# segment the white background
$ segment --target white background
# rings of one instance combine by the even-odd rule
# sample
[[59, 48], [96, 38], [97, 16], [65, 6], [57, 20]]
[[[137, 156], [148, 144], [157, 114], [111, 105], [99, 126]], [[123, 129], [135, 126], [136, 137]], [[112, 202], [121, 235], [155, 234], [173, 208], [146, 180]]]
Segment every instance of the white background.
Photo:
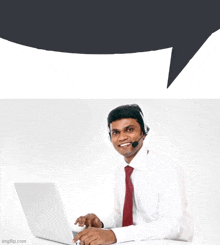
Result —
[[206, 99], [219, 98], [220, 65], [220, 30], [209, 38], [170, 87], [166, 90], [170, 62], [171, 48], [157, 51], [133, 54], [119, 55], [84, 55], [61, 53], [34, 49], [0, 39], [0, 98], [4, 99], [13, 98], [38, 98], [55, 99], [60, 98], [89, 99], [93, 98], [104, 99], [131, 99], [129, 100], [84, 100], [56, 101], [52, 100], [32, 101], [13, 101], [1, 100], [0, 109], [1, 117], [0, 121], [1, 179], [1, 202], [2, 238], [7, 239], [13, 238], [29, 240], [30, 233], [13, 185], [14, 181], [55, 181], [59, 186], [70, 222], [74, 220], [76, 216], [91, 212], [95, 212], [102, 217], [109, 214], [112, 206], [112, 194], [113, 170], [118, 158], [107, 137], [106, 124], [106, 118], [109, 111], [117, 105], [138, 102], [143, 109], [152, 131], [151, 151], [178, 163], [185, 169], [187, 193], [192, 215], [195, 221], [195, 242], [207, 244], [220, 244], [219, 230], [220, 226], [218, 217], [220, 212], [219, 187], [219, 154], [217, 148], [219, 144], [219, 116], [220, 100], [146, 100], [136, 101], [137, 98], [149, 99], [174, 98]]
[[13, 186], [13, 182], [55, 182], [58, 186], [65, 206], [69, 221], [73, 224], [76, 217], [94, 211], [100, 218], [104, 218], [111, 214], [113, 202], [112, 190], [114, 178], [113, 173], [120, 155], [115, 151], [108, 138], [107, 122], [106, 118], [110, 110], [119, 105], [130, 103], [138, 103], [143, 110], [147, 122], [151, 129], [150, 152], [180, 165], [184, 170], [186, 177], [186, 191], [189, 204], [189, 210], [194, 218], [195, 226], [195, 235], [194, 242], [200, 244], [218, 244], [220, 240], [219, 233], [220, 222], [218, 218], [220, 214], [219, 186], [220, 182], [219, 159], [220, 115], [219, 111], [220, 100], [3, 100], [1, 104], [1, 155], [3, 162], [1, 171], [2, 199], [2, 209], [3, 239], [29, 239], [30, 232], [15, 190]]

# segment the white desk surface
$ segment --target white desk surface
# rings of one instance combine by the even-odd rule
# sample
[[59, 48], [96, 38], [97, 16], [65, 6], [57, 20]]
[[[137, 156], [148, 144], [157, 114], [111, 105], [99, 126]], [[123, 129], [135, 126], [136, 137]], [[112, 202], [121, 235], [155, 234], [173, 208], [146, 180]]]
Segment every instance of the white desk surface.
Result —
[[[194, 243], [191, 243], [182, 241], [164, 240], [151, 240], [147, 241], [137, 241], [121, 243], [119, 244], [126, 245], [124, 244], [135, 245], [194, 245]], [[31, 240], [31, 244], [34, 245], [58, 245], [62, 243], [58, 243], [51, 241], [46, 240], [33, 237]]]
[[[12, 226], [11, 229], [4, 229], [4, 227], [1, 228], [3, 228], [2, 239], [7, 240], [13, 239], [15, 240], [19, 239], [20, 240], [25, 240], [25, 242], [23, 243], [14, 243], [12, 244], [33, 245], [61, 245], [61, 243], [59, 243], [39, 238], [34, 237], [31, 233], [29, 229], [27, 224], [24, 224], [24, 226], [20, 226], [18, 227]], [[200, 243], [196, 242], [197, 243], [191, 242], [193, 243], [181, 241], [167, 240], [149, 240], [147, 241], [135, 241], [131, 242], [119, 243], [117, 244], [126, 245], [176, 245], [215, 245], [219, 243], [203, 243], [205, 242]], [[7, 245], [6, 241], [1, 243]]]

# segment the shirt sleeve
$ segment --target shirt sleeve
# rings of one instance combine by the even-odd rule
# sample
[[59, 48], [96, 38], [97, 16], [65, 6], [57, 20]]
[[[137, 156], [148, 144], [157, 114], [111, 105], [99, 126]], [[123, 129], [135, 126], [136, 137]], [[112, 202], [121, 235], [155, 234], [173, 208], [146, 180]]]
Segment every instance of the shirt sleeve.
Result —
[[186, 200], [184, 190], [184, 185], [181, 176], [178, 174], [177, 169], [174, 169], [165, 173], [159, 180], [158, 178], [160, 190], [158, 196], [158, 219], [147, 223], [134, 225], [123, 227], [113, 228], [112, 230], [115, 234], [117, 239], [117, 243], [135, 240], [135, 241], [142, 240], [169, 239], [191, 241], [193, 234], [193, 227], [191, 223], [190, 217], [186, 211]]
[[122, 217], [120, 207], [120, 196], [124, 196], [124, 194], [123, 189], [117, 187], [121, 187], [120, 178], [121, 170], [119, 167], [115, 172], [114, 185], [113, 183], [114, 189], [114, 205], [113, 212], [107, 218], [103, 219], [104, 227], [104, 228], [113, 229], [111, 228], [121, 227], [122, 225]]

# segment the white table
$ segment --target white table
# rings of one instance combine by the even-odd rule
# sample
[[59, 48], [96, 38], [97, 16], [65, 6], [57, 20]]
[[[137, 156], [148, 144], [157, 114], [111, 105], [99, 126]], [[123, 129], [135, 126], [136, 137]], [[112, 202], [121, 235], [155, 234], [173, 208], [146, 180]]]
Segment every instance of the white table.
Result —
[[[120, 244], [124, 245], [128, 244], [126, 245], [194, 245], [194, 243], [192, 243], [181, 241], [163, 240], [153, 240], [149, 241], [137, 241], [121, 243]], [[31, 245], [58, 245], [61, 243], [57, 243], [55, 242], [46, 240], [33, 237], [31, 240]]]

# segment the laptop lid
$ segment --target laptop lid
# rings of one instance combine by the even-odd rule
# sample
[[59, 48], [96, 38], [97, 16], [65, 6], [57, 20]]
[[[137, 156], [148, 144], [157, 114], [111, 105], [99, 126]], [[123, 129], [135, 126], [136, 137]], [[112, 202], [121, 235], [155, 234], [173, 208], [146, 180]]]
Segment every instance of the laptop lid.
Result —
[[70, 226], [67, 220], [58, 190], [54, 183], [14, 183], [14, 185], [21, 203], [24, 212], [29, 226], [31, 231], [34, 236], [66, 244], [72, 244], [73, 234], [71, 230]]

